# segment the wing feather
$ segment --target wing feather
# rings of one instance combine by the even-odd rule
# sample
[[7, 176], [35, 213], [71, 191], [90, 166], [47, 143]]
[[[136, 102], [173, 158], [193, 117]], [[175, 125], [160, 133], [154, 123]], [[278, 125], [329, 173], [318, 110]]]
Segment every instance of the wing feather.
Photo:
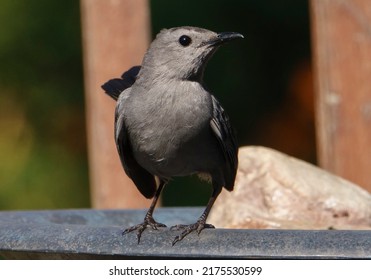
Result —
[[[156, 181], [154, 176], [141, 166], [139, 164], [134, 157], [132, 150], [128, 133], [125, 125], [124, 112], [124, 108], [123, 103], [126, 99], [120, 96], [118, 103], [116, 107], [115, 116], [115, 140], [119, 156], [123, 167], [127, 175], [132, 179], [136, 186], [143, 196], [147, 198], [152, 198], [156, 191], [157, 186]], [[127, 96], [131, 92], [125, 92], [131, 90], [129, 88], [122, 94]]]
[[210, 122], [210, 125], [215, 135], [222, 150], [224, 157], [226, 161], [226, 164], [223, 170], [225, 178], [225, 185], [224, 187], [232, 191], [236, 175], [238, 162], [238, 147], [236, 138], [233, 130], [229, 122], [229, 118], [224, 110], [214, 96], [212, 96], [213, 110], [213, 116]]

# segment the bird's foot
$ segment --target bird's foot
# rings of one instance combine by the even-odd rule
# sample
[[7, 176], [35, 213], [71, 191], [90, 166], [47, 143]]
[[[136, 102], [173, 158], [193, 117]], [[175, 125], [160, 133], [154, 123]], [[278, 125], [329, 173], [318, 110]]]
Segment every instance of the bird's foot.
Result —
[[143, 223], [141, 223], [139, 224], [126, 229], [122, 232], [122, 235], [124, 235], [133, 231], [137, 230], [137, 238], [138, 244], [140, 243], [140, 239], [142, 234], [145, 229], [149, 226], [153, 229], [156, 230], [160, 227], [166, 227], [166, 225], [155, 221], [152, 216], [149, 216], [144, 219]]
[[183, 224], [173, 226], [169, 229], [174, 230], [182, 230], [181, 234], [180, 234], [177, 236], [175, 238], [172, 243], [173, 246], [178, 242], [180, 241], [186, 236], [192, 232], [196, 231], [198, 235], [200, 234], [203, 229], [208, 228], [216, 228], [211, 224], [206, 224], [205, 221], [200, 219], [196, 223], [188, 225], [181, 225]]

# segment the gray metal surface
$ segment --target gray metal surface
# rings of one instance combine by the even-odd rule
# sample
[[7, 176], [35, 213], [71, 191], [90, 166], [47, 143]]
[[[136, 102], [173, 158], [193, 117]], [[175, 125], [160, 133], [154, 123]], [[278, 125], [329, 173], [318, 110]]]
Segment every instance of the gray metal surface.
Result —
[[[171, 246], [172, 239], [179, 233], [168, 229], [148, 230], [143, 233], [140, 245], [137, 244], [135, 232], [122, 236], [122, 229], [142, 221], [146, 210], [57, 210], [55, 211], [14, 211], [0, 212], [0, 257], [15, 259], [92, 259], [135, 258], [246, 258], [273, 259], [291, 258], [328, 259], [371, 259], [371, 231], [316, 230], [256, 230], [206, 229], [199, 235], [193, 233], [177, 244]], [[202, 212], [203, 208], [157, 208], [154, 216], [158, 222], [162, 222], [170, 226], [180, 223], [190, 223], [195, 221]]]

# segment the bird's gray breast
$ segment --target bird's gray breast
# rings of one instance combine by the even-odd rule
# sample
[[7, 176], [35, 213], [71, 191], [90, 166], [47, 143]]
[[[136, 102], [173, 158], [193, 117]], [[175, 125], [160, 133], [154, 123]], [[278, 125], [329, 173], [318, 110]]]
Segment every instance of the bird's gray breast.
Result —
[[149, 88], [133, 87], [130, 96], [126, 101], [125, 117], [134, 156], [139, 163], [151, 173], [163, 177], [182, 176], [203, 170], [208, 163], [203, 162], [203, 158], [210, 159], [210, 154], [216, 153], [216, 142], [210, 128], [210, 120], [212, 116], [212, 103], [210, 94], [197, 82], [183, 81], [157, 85]]

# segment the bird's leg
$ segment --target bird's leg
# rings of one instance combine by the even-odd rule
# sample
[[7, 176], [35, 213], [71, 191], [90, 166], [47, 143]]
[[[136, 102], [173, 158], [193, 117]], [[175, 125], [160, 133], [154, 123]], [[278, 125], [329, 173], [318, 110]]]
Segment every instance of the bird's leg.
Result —
[[122, 235], [126, 234], [135, 230], [137, 230], [137, 238], [138, 244], [139, 244], [141, 236], [143, 232], [149, 225], [152, 229], [157, 230], [158, 227], [166, 227], [166, 225], [155, 221], [152, 215], [161, 192], [163, 188], [165, 183], [161, 182], [157, 190], [150, 206], [145, 216], [143, 223], [136, 225], [124, 230], [122, 233]]
[[180, 241], [187, 235], [194, 231], [196, 231], [199, 235], [203, 229], [208, 228], [216, 228], [211, 224], [206, 224], [206, 220], [213, 205], [216, 200], [222, 189], [221, 187], [214, 187], [213, 190], [212, 194], [210, 198], [204, 211], [197, 221], [196, 223], [188, 225], [178, 225], [171, 227], [171, 230], [184, 230], [177, 236], [176, 236], [172, 243], [172, 245], [173, 245], [179, 241]]

